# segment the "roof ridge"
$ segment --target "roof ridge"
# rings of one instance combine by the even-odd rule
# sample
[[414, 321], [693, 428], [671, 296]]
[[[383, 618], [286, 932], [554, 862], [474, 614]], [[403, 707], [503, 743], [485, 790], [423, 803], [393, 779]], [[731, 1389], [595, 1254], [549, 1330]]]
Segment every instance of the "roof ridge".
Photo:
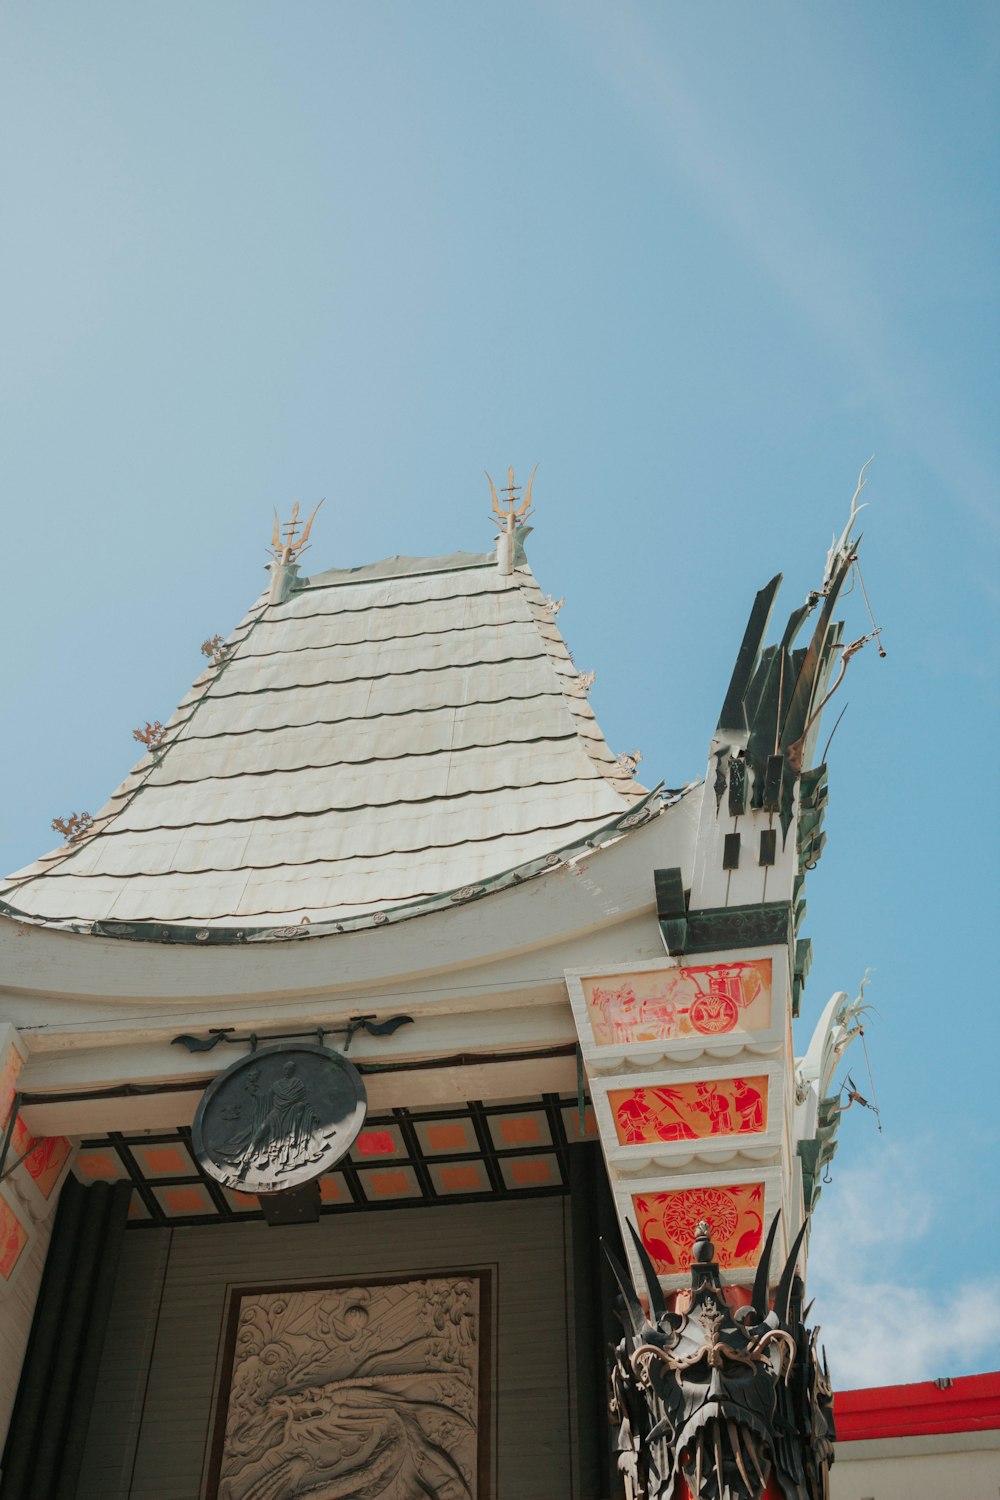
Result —
[[[353, 585], [393, 578], [427, 576], [444, 572], [455, 572], [489, 567], [496, 568], [496, 556], [494, 552], [484, 553], [458, 552], [429, 557], [395, 554], [376, 562], [343, 569], [333, 568], [297, 581], [291, 598], [305, 590]], [[408, 568], [405, 564], [423, 564], [418, 568]], [[394, 563], [404, 565], [396, 569], [388, 567]]]

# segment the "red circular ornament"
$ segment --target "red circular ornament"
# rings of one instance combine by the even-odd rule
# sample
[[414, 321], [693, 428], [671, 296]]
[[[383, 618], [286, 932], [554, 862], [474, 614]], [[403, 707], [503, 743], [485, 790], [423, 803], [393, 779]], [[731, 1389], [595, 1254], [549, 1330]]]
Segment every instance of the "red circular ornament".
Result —
[[692, 1003], [689, 1009], [689, 1018], [692, 1025], [699, 1033], [711, 1035], [728, 1032], [734, 1028], [738, 1019], [738, 1008], [735, 1002], [727, 996], [716, 993], [698, 996]]

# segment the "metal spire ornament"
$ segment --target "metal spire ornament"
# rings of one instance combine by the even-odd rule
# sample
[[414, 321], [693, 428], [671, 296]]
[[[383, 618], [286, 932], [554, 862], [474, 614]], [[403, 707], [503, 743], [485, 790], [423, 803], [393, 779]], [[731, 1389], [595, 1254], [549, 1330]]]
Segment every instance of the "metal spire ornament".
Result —
[[274, 525], [271, 544], [268, 549], [275, 561], [270, 564], [271, 582], [268, 598], [270, 605], [284, 602], [291, 590], [298, 566], [297, 560], [306, 549], [311, 529], [317, 513], [324, 502], [321, 498], [303, 527], [299, 519], [299, 502], [294, 503], [289, 522], [281, 523], [276, 509], [274, 513]]
[[502, 488], [503, 502], [498, 496], [497, 489], [489, 473], [485, 471], [490, 487], [493, 514], [501, 528], [497, 543], [497, 555], [499, 571], [505, 575], [511, 574], [520, 559], [518, 555], [524, 538], [532, 528], [523, 525], [531, 511], [533, 484], [538, 465], [536, 464], [524, 489], [523, 499], [519, 499], [522, 486], [515, 484], [513, 466], [509, 466], [507, 473], [508, 484]]

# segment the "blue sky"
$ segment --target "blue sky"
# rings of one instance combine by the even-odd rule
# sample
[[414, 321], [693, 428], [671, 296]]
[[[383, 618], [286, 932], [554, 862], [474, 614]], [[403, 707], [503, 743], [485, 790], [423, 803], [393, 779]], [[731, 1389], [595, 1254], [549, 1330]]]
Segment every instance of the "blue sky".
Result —
[[[807, 929], [815, 948], [800, 1044], [833, 989], [853, 989], [869, 965], [878, 1018], [868, 1037], [884, 1126], [853, 1110], [817, 1217], [813, 1274], [844, 1383], [962, 1373], [1000, 1366], [997, 1179], [996, 813], [998, 528], [997, 104], [1000, 16], [989, 4], [864, 3], [347, 3], [8, 2], [0, 19], [0, 466], [7, 503], [3, 866], [12, 870], [52, 845], [51, 817], [101, 803], [133, 761], [132, 727], [168, 715], [200, 668], [199, 642], [232, 627], [260, 588], [273, 508], [325, 498], [307, 567], [490, 546], [484, 469], [540, 465], [530, 558], [544, 589], [567, 597], [560, 621], [580, 668], [597, 671], [592, 701], [614, 749], [641, 748], [647, 785], [699, 775], [754, 590], [784, 570], [783, 614], [819, 581], [832, 530], [841, 530], [860, 465], [872, 452], [862, 563], [889, 655], [856, 657], [839, 698], [850, 705], [833, 746], [827, 852], [810, 882]], [[883, 1353], [856, 1367], [857, 1308]], [[848, 637], [867, 628], [857, 595], [845, 602]]]

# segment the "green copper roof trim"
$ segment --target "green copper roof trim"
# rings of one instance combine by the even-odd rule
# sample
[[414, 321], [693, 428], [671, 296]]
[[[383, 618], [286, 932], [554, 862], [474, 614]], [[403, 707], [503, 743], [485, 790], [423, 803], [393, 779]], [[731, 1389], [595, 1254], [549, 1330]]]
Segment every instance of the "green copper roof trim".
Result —
[[671, 956], [678, 956], [731, 949], [773, 946], [791, 946], [793, 941], [792, 908], [790, 901], [689, 911], [683, 916], [660, 917], [660, 928]]
[[740, 734], [745, 733], [748, 727], [745, 701], [748, 689], [757, 667], [774, 603], [783, 575], [779, 573], [756, 594], [719, 719], [718, 731], [733, 730]]
[[804, 1203], [808, 1213], [812, 1210], [819, 1195], [817, 1180], [819, 1168], [819, 1142], [815, 1139], [800, 1140], [797, 1145], [797, 1152], [801, 1160], [802, 1166]]
[[801, 995], [812, 963], [813, 953], [811, 939], [807, 938], [796, 939], [794, 952], [792, 990], [792, 1017], [797, 1019], [800, 1013]]

